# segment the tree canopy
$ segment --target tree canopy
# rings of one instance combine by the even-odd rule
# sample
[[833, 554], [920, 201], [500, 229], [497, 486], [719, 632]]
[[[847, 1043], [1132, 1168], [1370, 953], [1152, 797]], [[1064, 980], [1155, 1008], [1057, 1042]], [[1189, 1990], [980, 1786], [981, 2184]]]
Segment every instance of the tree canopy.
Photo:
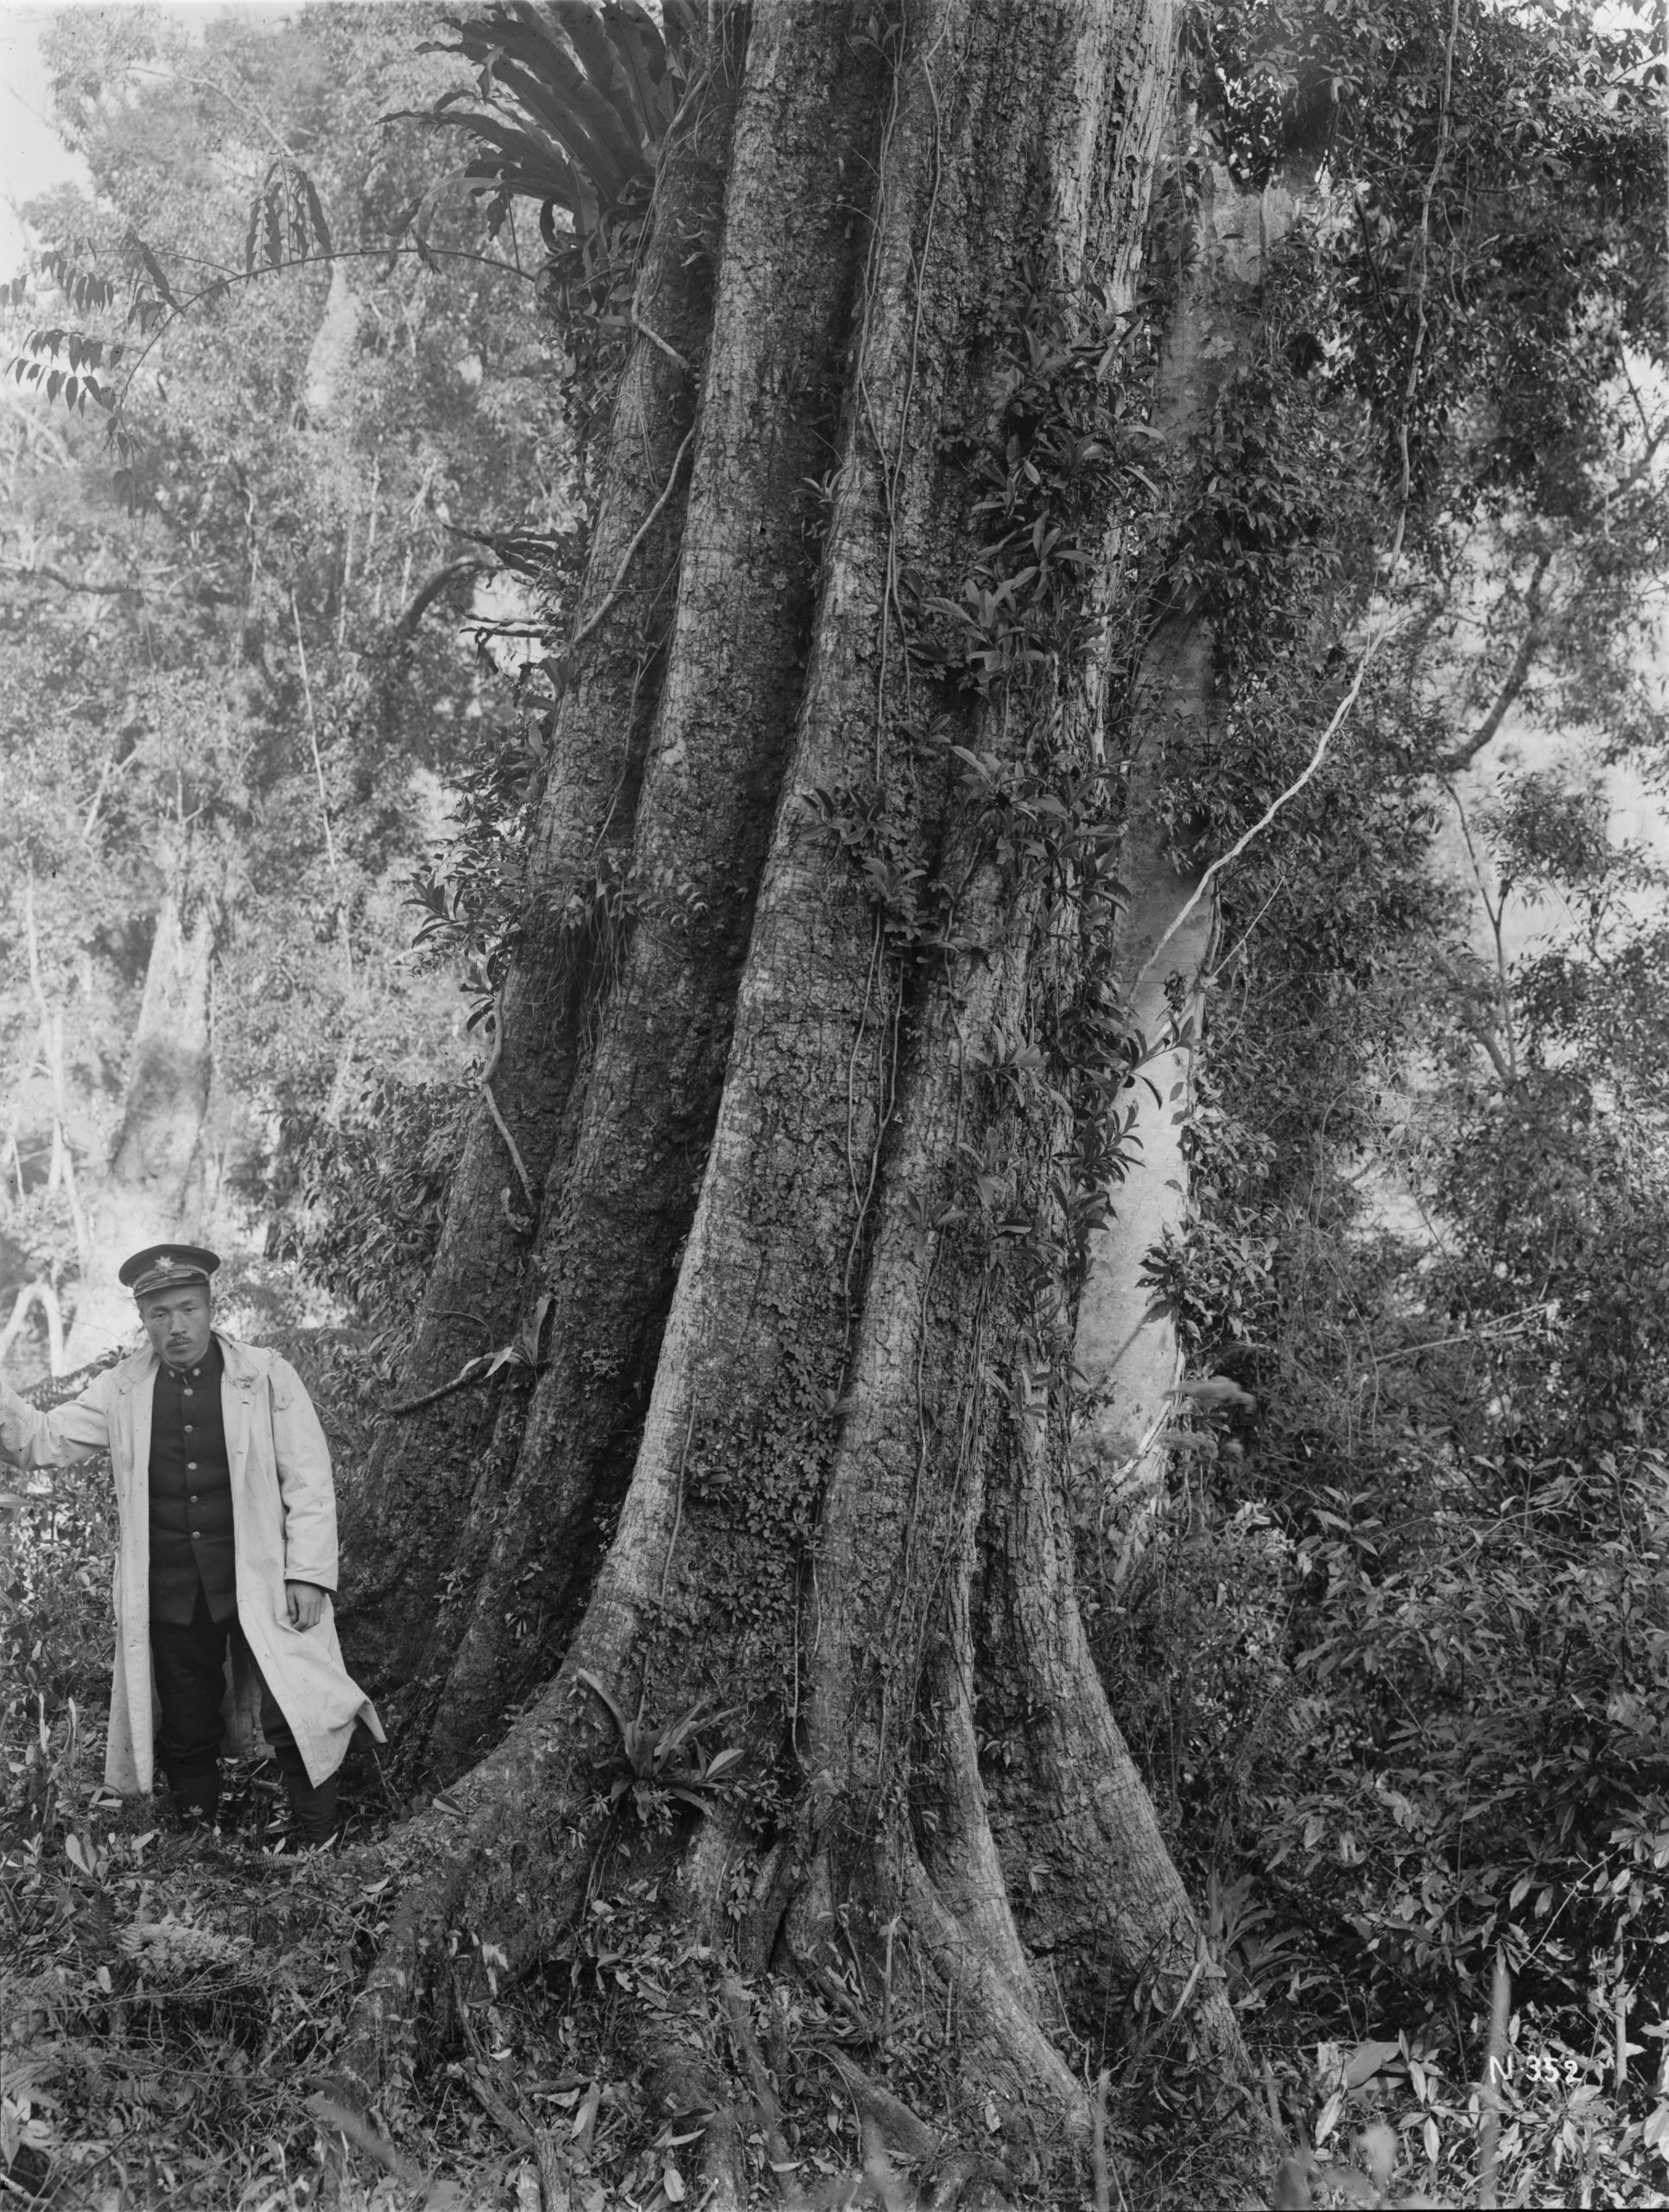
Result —
[[[16, 1052], [41, 1065], [35, 1088], [13, 1095], [13, 1188], [40, 1220], [14, 1262], [73, 1290], [77, 1251], [42, 1147], [54, 1112], [95, 1179], [116, 1143], [127, 1053], [157, 914], [168, 902], [212, 938], [216, 1097], [197, 1173], [271, 1206], [295, 1188], [310, 1130], [363, 1116], [370, 1102], [432, 1084], [434, 1047], [412, 1031], [412, 1007], [457, 1072], [463, 1058], [447, 997], [404, 961], [406, 878], [446, 820], [443, 786], [482, 750], [483, 670], [458, 620], [473, 612], [487, 655], [521, 659], [534, 599], [513, 565], [517, 536], [568, 526], [574, 454], [560, 378], [561, 340], [528, 315], [530, 281], [469, 244], [454, 274], [390, 251], [390, 219], [428, 175], [406, 131], [378, 128], [390, 99], [432, 92], [441, 70], [416, 52], [427, 17], [323, 10], [281, 36], [227, 20], [194, 46], [164, 16], [65, 17], [54, 35], [64, 120], [93, 171], [91, 205], [63, 194], [37, 214], [64, 249], [11, 312], [19, 334], [93, 268], [130, 266], [143, 294], [125, 368], [171, 298], [242, 252], [244, 221], [275, 160], [303, 166], [338, 256], [259, 275], [224, 303], [180, 319], [149, 355], [130, 410], [145, 431], [117, 471], [83, 396], [61, 425], [27, 407], [10, 422], [7, 875], [16, 943], [36, 944], [35, 981], [18, 974], [9, 1013]], [[28, 1042], [50, 1017], [64, 1028], [61, 1071]], [[146, 274], [150, 235], [168, 251], [179, 293]]]

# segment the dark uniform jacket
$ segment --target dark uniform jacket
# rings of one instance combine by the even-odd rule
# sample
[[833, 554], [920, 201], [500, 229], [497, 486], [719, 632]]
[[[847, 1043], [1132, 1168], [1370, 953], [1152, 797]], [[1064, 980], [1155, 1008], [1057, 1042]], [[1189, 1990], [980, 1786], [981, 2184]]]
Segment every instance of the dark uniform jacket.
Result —
[[188, 1626], [200, 1582], [214, 1620], [228, 1619], [237, 1610], [232, 1492], [221, 1400], [224, 1360], [219, 1339], [213, 1338], [199, 1365], [183, 1370], [159, 1362], [155, 1382], [149, 1466], [149, 1600], [152, 1620]]

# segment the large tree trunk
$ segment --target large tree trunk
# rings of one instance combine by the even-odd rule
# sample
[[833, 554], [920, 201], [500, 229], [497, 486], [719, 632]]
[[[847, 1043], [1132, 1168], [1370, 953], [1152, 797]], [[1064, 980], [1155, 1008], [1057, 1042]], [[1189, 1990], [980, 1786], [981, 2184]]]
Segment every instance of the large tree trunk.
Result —
[[[1118, 416], [1143, 405], [1137, 348], [1121, 339], [1174, 71], [1176, 20], [1165, 0], [915, 0], [882, 23], [866, 1], [784, 0], [758, 9], [746, 48], [673, 620], [635, 815], [634, 896], [592, 997], [594, 1051], [548, 1067], [564, 1131], [540, 1156], [543, 1217], [525, 1300], [546, 1300], [547, 1348], [527, 1419], [502, 1420], [461, 1554], [476, 1599], [462, 1639], [443, 1625], [424, 1664], [447, 1672], [426, 1757], [447, 1776], [518, 1718], [447, 1793], [461, 1824], [419, 1819], [434, 1872], [407, 1895], [359, 2009], [344, 2071], [372, 2095], [453, 1985], [447, 1933], [460, 1919], [521, 1971], [544, 1953], [595, 1882], [682, 1862], [667, 1893], [697, 1929], [723, 1928], [720, 1897], [750, 1887], [736, 1953], [827, 1991], [829, 1943], [845, 1945], [886, 2026], [895, 1948], [931, 2006], [955, 2011], [969, 2097], [989, 2101], [1014, 2166], [1069, 2157], [1091, 2121], [1080, 2062], [1141, 1983], [1234, 2088], [1246, 2065], [1234, 2020], [1088, 1655], [1076, 1607], [1067, 1464], [1081, 1224], [1111, 1167], [1105, 1004], [1117, 978], [1109, 849], [1133, 512]], [[688, 1832], [606, 1807], [623, 1738], [598, 1686], [650, 1727], [722, 1707], [700, 1740], [746, 1754]], [[1026, 1754], [999, 1783], [979, 1754], [993, 1726], [1026, 1730]], [[1076, 1955], [1045, 1999], [1025, 1934]], [[826, 519], [803, 498], [808, 455], [834, 449]], [[517, 989], [549, 994], [550, 945], [530, 942]], [[663, 178], [657, 227], [681, 220]], [[733, 2142], [714, 2180], [740, 2186]]]

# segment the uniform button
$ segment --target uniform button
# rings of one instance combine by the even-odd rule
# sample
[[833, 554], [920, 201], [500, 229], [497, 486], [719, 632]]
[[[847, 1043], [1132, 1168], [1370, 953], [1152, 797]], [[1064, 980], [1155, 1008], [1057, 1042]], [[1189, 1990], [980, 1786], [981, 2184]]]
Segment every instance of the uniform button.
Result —
[[192, 1462], [187, 1464], [187, 1471], [197, 1471], [197, 1463]]
[[184, 1425], [184, 1433], [187, 1434], [193, 1433], [193, 1425], [188, 1423]]
[[188, 1396], [194, 1395], [189, 1387], [186, 1387], [183, 1391], [183, 1395]]
[[192, 1494], [188, 1500], [189, 1503], [194, 1503], [200, 1502], [200, 1497], [199, 1494]]
[[200, 1540], [200, 1532], [193, 1529], [191, 1535], [193, 1541], [197, 1541]]

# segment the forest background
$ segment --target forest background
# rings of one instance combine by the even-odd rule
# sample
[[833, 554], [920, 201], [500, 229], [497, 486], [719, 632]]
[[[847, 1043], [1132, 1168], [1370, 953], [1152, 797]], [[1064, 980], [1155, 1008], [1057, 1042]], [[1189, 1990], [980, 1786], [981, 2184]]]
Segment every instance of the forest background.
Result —
[[[1200, 252], [1202, 206], [1277, 188], [1296, 212], [1257, 267], [1256, 340], [1169, 448], [1126, 431], [1163, 611], [1190, 593], [1209, 610], [1215, 706], [1171, 729], [1151, 799], [1178, 884], [1211, 925], [1108, 1062], [1121, 1113], [1149, 1096], [1176, 1135], [1174, 1191], [1139, 1255], [1140, 1319], [1163, 1339], [1162, 1421], [1072, 1495], [1080, 1604], [1094, 1662], [1199, 1915], [1200, 1957], [1257, 2056], [1259, 2094], [1309, 2181], [1357, 2131], [1374, 2192], [1469, 2196], [1487, 2154], [1503, 2201], [1664, 2201], [1669, 1602], [1663, 1589], [1668, 1162], [1662, 778], [1665, 382], [1660, 73], [1649, 28], [1581, 16], [1469, 16], [1459, 95], [1434, 91], [1447, 14], [1368, 6], [1326, 20], [1247, 9], [1194, 24], [1190, 129], [1153, 194], [1147, 327], [1160, 333]], [[210, 1234], [227, 1254], [224, 1309], [241, 1334], [282, 1342], [314, 1389], [350, 1494], [410, 1372], [466, 1128], [497, 1058], [568, 633], [595, 527], [619, 302], [549, 277], [536, 194], [510, 193], [490, 234], [437, 132], [382, 120], [468, 82], [424, 7], [311, 8], [284, 22], [211, 22], [200, 39], [165, 11], [67, 13], [50, 34], [58, 125], [87, 161], [92, 194], [65, 189], [32, 208], [33, 264], [10, 298], [2, 392], [0, 1342], [13, 1380], [53, 1392], [113, 1331], [111, 1262], [144, 1234]], [[6, 2158], [117, 2200], [283, 2202], [340, 2134], [308, 2113], [400, 1858], [312, 1870], [283, 1894], [230, 1856], [206, 1872], [98, 1802], [96, 1753], [108, 1530], [95, 1477], [19, 1551], [7, 1619], [8, 1896], [34, 1961], [8, 2087]], [[686, 2187], [626, 2036], [594, 2009], [607, 1972], [642, 2005], [676, 1977], [652, 1933], [610, 1947], [594, 1928], [479, 2024], [461, 2009], [406, 2122], [486, 2202], [555, 2132], [580, 2149], [562, 2185], [676, 2202]], [[1208, 2193], [1243, 2154], [1157, 1972], [1108, 1995], [1098, 2031], [1073, 2015], [1082, 2065], [1102, 2082], [1099, 2189]], [[958, 2088], [958, 2057], [923, 2020], [864, 2050], [872, 2074], [938, 2121], [1018, 2197], [1047, 2186], [1021, 2129]], [[813, 2088], [814, 2025], [756, 1983], [765, 2040], [796, 2158], [834, 2176], [863, 2129]], [[143, 297], [130, 332], [157, 339], [113, 451], [98, 396], [111, 372], [29, 339]], [[148, 2057], [112, 2058], [111, 1965], [147, 1990]], [[451, 1781], [446, 1751], [362, 1792], [366, 1836], [381, 1832], [390, 1797]], [[1396, 415], [1411, 302], [1431, 324], [1431, 387]], [[978, 1758], [995, 1796], [1022, 1759], [1019, 1716], [982, 1726]], [[202, 263], [251, 265], [232, 301], [175, 312]], [[1476, 2087], [1500, 1962], [1511, 2009], [1495, 2024], [1503, 2110]], [[1442, 203], [1440, 280], [1429, 257], [1432, 190], [1452, 145], [1476, 165]], [[1347, 146], [1317, 131], [1317, 73], [1357, 107]], [[502, 1388], [547, 1356], [537, 1324], [504, 1348]], [[282, 1958], [284, 2004], [253, 2019], [262, 1959]], [[991, 1049], [1022, 1090], [1037, 1072], [1018, 1039]], [[1107, 1170], [1111, 1220], [1143, 1162]], [[450, 1331], [438, 1382], [480, 1348]]]

